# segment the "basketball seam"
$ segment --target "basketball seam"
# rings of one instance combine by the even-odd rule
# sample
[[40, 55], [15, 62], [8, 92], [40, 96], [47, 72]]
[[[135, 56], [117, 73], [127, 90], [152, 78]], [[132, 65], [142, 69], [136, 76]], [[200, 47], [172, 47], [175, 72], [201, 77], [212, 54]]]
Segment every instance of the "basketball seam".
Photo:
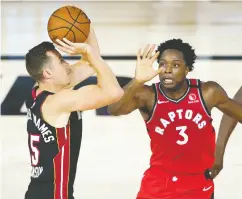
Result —
[[73, 24], [72, 25], [69, 29], [69, 30], [64, 37], [66, 37], [74, 25], [76, 21], [80, 15], [81, 11], [80, 11], [76, 19], [75, 19]]
[[[60, 28], [56, 28], [49, 31], [49, 32], [63, 28], [69, 29], [66, 27], [58, 27]], [[69, 30], [73, 33], [74, 37], [74, 43], [76, 41], [76, 37], [74, 31], [73, 30]]]
[[69, 28], [67, 27], [57, 27], [59, 28], [55, 28], [48, 31], [49, 32], [63, 28], [65, 28], [69, 30]]
[[[65, 7], [67, 10], [69, 14], [73, 21], [74, 20], [75, 22], [75, 20], [72, 16], [68, 8], [69, 7]], [[79, 12], [79, 14], [80, 14], [80, 13]]]
[[[86, 38], [87, 36], [84, 32], [74, 25], [76, 23], [74, 22], [73, 24], [66, 20], [58, 16], [54, 15], [52, 15], [52, 16], [60, 19], [68, 23], [69, 24], [71, 24], [73, 26], [70, 28], [74, 27], [78, 30], [85, 35]], [[88, 24], [90, 22], [84, 22], [86, 23], [82, 23], [84, 24]], [[52, 29], [48, 31], [48, 32], [52, 31]], [[66, 27], [66, 28], [70, 29], [67, 27]]]
[[54, 17], [61, 19], [69, 24], [73, 25], [72, 24], [72, 23], [66, 20], [65, 19], [55, 15], [51, 15]]
[[88, 21], [89, 22], [81, 22], [77, 21], [78, 17], [80, 16], [80, 12], [79, 15], [76, 20], [74, 19], [70, 12], [67, 6], [66, 8], [69, 14], [73, 21], [74, 20], [76, 24], [76, 21], [77, 23], [82, 24], [90, 23], [90, 20], [83, 11], [80, 10], [81, 14], [83, 14], [87, 17]]
[[70, 29], [71, 33], [72, 32], [74, 36], [74, 44], [76, 41], [76, 37], [74, 31]]

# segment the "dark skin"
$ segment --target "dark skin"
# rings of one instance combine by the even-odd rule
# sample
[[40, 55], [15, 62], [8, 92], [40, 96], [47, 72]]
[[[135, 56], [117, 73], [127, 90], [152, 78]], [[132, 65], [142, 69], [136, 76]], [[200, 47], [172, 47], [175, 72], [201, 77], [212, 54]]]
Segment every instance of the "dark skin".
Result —
[[[140, 73], [141, 75], [137, 77], [137, 76], [128, 84], [124, 87], [125, 93], [121, 100], [107, 107], [110, 114], [115, 115], [125, 115], [137, 109], [140, 111], [144, 119], [147, 120], [151, 114], [152, 110], [155, 100], [155, 94], [152, 88], [149, 86], [144, 85], [144, 83], [152, 78], [159, 73], [159, 78], [162, 84], [162, 87], [165, 92], [167, 96], [173, 99], [179, 99], [185, 92], [187, 88], [186, 77], [189, 71], [188, 65], [186, 66], [184, 58], [182, 52], [176, 50], [170, 49], [166, 50], [161, 56], [159, 63], [159, 69], [154, 75], [150, 70], [155, 70], [151, 68], [153, 62], [147, 62], [156, 56], [150, 56], [152, 50], [152, 46], [147, 52], [144, 49], [144, 54], [147, 54], [145, 60], [141, 59], [141, 63], [142, 67], [137, 66], [141, 72]], [[233, 100], [229, 98], [223, 88], [217, 83], [212, 81], [202, 83], [202, 91], [203, 97], [207, 107], [210, 112], [215, 107], [224, 113], [232, 117], [241, 122], [242, 120], [242, 106]], [[163, 79], [170, 79], [173, 81], [170, 83], [165, 83]], [[146, 61], [146, 65], [142, 63]], [[150, 67], [149, 70], [146, 68]]]
[[[147, 120], [151, 114], [155, 101], [155, 94], [151, 86], [144, 85], [144, 83], [152, 79], [158, 74], [162, 85], [162, 88], [168, 97], [175, 99], [179, 99], [186, 91], [188, 85], [187, 84], [186, 77], [189, 71], [189, 68], [186, 64], [182, 52], [171, 49], [164, 51], [161, 56], [159, 62], [159, 70], [154, 70], [152, 66], [157, 59], [159, 52], [152, 56], [155, 46], [147, 45], [142, 53], [140, 49], [137, 55], [137, 60], [135, 78], [128, 83], [124, 88], [124, 96], [117, 102], [108, 106], [108, 112], [112, 115], [125, 115], [137, 109], [139, 110], [144, 120]], [[218, 108], [219, 110], [233, 118], [237, 121], [242, 122], [242, 106], [235, 101], [229, 98], [223, 88], [218, 83], [211, 81], [202, 83], [201, 87], [204, 100], [208, 110], [211, 112], [214, 107]], [[212, 176], [214, 172], [212, 169]]]
[[[223, 160], [226, 147], [227, 144], [230, 136], [234, 130], [238, 123], [238, 122], [236, 119], [232, 118], [225, 114], [224, 114], [222, 118], [219, 130], [215, 153], [215, 162], [213, 166], [213, 170], [212, 177], [215, 178], [220, 172], [223, 168]], [[233, 98], [236, 102], [242, 105], [242, 85], [239, 90], [238, 90]]]

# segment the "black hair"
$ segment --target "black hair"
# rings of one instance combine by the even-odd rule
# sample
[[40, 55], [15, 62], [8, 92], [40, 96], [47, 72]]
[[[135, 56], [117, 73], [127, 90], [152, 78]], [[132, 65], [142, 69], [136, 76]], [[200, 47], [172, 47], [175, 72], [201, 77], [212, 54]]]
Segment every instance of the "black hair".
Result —
[[186, 64], [189, 69], [189, 71], [192, 71], [194, 67], [193, 64], [194, 64], [197, 57], [195, 53], [195, 51], [188, 43], [184, 43], [181, 39], [170, 39], [172, 40], [168, 40], [163, 43], [161, 43], [158, 47], [156, 51], [157, 52], [159, 51], [160, 53], [158, 57], [158, 63], [160, 59], [163, 52], [168, 49], [172, 49], [177, 50], [183, 53], [184, 59], [184, 60]]
[[56, 51], [55, 46], [50, 42], [43, 42], [29, 50], [25, 57], [26, 68], [29, 74], [34, 80], [39, 81], [41, 80], [43, 76], [42, 71], [43, 73], [43, 68], [44, 64], [48, 63], [49, 59], [51, 59], [47, 56], [47, 52], [50, 51]]

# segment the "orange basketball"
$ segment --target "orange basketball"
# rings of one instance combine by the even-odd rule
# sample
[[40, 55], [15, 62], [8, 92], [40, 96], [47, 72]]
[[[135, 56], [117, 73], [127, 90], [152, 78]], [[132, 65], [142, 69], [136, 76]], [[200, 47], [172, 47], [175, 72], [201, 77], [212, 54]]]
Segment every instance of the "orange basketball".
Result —
[[48, 21], [48, 28], [47, 26], [49, 36], [52, 41], [56, 43], [57, 38], [61, 40], [64, 38], [66, 38], [71, 41], [76, 43], [80, 43], [85, 42], [89, 34], [90, 30], [90, 24], [91, 22], [87, 15], [79, 8], [72, 6], [65, 6], [58, 9], [54, 12], [53, 12]]

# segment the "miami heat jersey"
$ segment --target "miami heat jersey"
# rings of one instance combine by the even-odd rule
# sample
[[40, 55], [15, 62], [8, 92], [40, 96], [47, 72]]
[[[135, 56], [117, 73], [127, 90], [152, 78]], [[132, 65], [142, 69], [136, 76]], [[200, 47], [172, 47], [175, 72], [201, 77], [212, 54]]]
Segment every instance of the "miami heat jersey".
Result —
[[215, 133], [214, 128], [212, 125], [212, 119], [208, 110], [207, 109], [202, 96], [200, 80], [192, 79], [187, 79], [188, 85], [187, 90], [183, 96], [176, 100], [169, 98], [162, 89], [161, 84], [159, 83], [154, 84], [156, 96], [156, 101], [153, 110], [153, 112], [149, 120], [145, 122], [151, 141], [151, 147], [152, 155], [150, 161], [151, 168], [153, 166], [169, 171], [180, 173], [202, 173], [207, 169], [211, 168], [214, 160], [215, 138]]
[[56, 128], [50, 125], [43, 120], [41, 112], [41, 107], [47, 96], [51, 95], [52, 93], [45, 91], [41, 92], [37, 97], [36, 92], [37, 86], [32, 91], [32, 96], [30, 95], [26, 101], [27, 113], [27, 123], [28, 141], [31, 163], [32, 168], [31, 175], [31, 181], [26, 195], [30, 198], [62, 199], [72, 199], [74, 179], [75, 181], [76, 170], [81, 142], [82, 134], [82, 120], [80, 111], [71, 113], [68, 123], [64, 128]]

